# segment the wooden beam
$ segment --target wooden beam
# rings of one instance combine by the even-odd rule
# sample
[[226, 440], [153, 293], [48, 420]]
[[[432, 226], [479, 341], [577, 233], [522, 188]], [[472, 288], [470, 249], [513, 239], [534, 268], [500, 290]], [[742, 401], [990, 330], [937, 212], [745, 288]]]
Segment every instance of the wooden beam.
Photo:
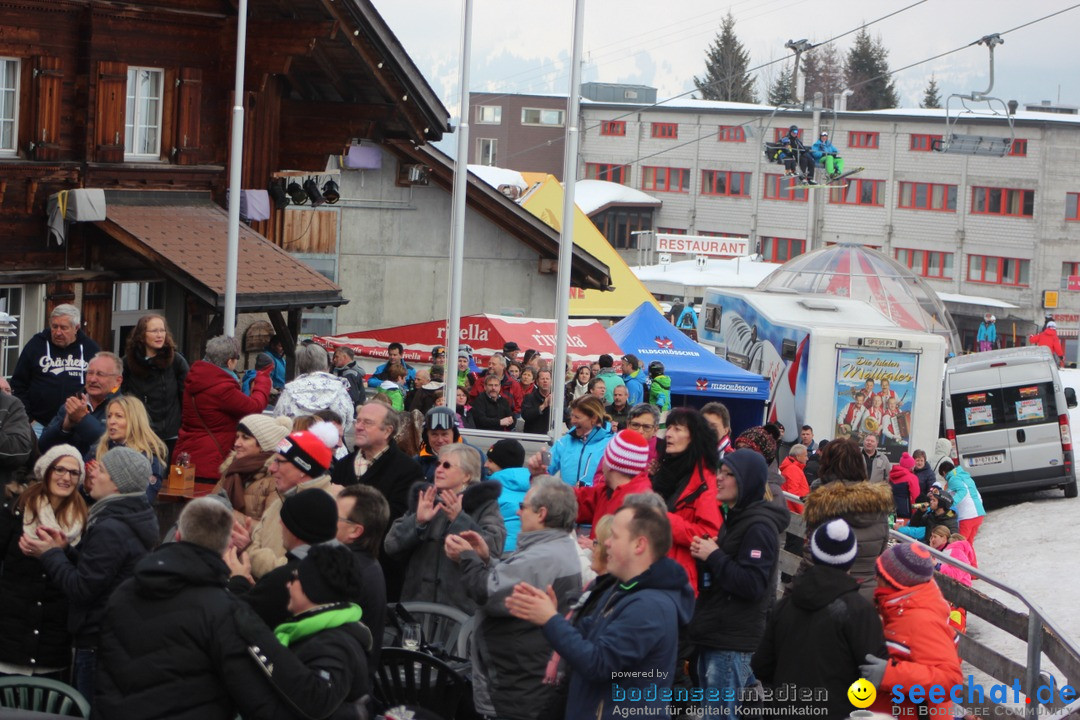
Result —
[[285, 354], [286, 364], [286, 378], [290, 380], [293, 376], [295, 368], [295, 360], [296, 342], [295, 337], [280, 310], [268, 310], [267, 314], [278, 338], [282, 342]]
[[327, 77], [330, 83], [344, 102], [354, 102], [357, 98], [357, 92], [351, 83], [341, 74], [325, 51], [326, 41], [317, 41], [311, 54], [312, 58], [319, 68]]

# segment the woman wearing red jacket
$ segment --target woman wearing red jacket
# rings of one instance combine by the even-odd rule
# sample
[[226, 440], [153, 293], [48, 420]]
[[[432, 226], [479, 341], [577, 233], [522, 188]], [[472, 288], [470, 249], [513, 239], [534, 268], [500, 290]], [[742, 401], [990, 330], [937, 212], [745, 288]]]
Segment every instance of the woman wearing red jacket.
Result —
[[721, 522], [720, 510], [716, 500], [716, 479], [715, 470], [718, 466], [717, 439], [715, 431], [698, 411], [690, 408], [681, 408], [671, 411], [667, 416], [664, 449], [659, 458], [659, 467], [652, 477], [653, 488], [666, 502], [673, 535], [673, 545], [668, 554], [685, 569], [696, 595], [698, 591], [698, 575], [697, 564], [690, 552], [691, 543], [698, 537], [716, 538]]
[[240, 345], [236, 338], [220, 336], [208, 340], [204, 359], [193, 363], [184, 382], [181, 425], [173, 459], [186, 452], [195, 468], [196, 482], [214, 484], [220, 476], [220, 466], [232, 447], [239, 421], [247, 415], [261, 413], [267, 404], [271, 388], [272, 362], [257, 370], [250, 396], [244, 393], [234, 372], [240, 356]]

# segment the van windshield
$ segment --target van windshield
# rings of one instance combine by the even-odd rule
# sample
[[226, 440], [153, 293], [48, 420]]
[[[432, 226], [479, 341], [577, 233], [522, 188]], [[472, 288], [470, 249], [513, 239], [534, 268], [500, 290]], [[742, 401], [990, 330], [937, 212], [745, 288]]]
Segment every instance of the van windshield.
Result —
[[954, 426], [957, 435], [1029, 426], [1057, 421], [1057, 412], [1053, 382], [1042, 382], [977, 392], [957, 393], [951, 396]]

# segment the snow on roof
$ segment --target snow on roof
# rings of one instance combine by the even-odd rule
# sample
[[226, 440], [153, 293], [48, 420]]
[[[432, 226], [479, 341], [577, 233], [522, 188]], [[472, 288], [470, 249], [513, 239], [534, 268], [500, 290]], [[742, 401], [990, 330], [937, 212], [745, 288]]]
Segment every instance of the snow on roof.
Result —
[[900, 333], [909, 332], [865, 301], [851, 298], [817, 294], [759, 291], [737, 292], [740, 297], [750, 298], [754, 307], [775, 322], [850, 327], [888, 328]]
[[778, 268], [780, 264], [763, 262], [747, 259], [719, 259], [709, 258], [703, 268], [699, 268], [696, 260], [673, 262], [666, 266], [660, 265], [630, 267], [631, 271], [646, 285], [650, 282], [680, 283], [686, 286], [697, 287], [711, 286], [752, 288]]
[[497, 189], [501, 186], [506, 185], [514, 186], [524, 191], [529, 187], [520, 172], [513, 170], [492, 166], [469, 164], [467, 169], [488, 184]]
[[633, 188], [617, 183], [599, 180], [586, 179], [575, 182], [575, 201], [578, 206], [587, 216], [602, 208], [614, 203], [652, 206], [659, 207], [662, 203], [648, 194]]
[[941, 292], [936, 292], [939, 299], [945, 302], [1003, 308], [1010, 309], [1017, 308], [1018, 306], [998, 299], [982, 296]]

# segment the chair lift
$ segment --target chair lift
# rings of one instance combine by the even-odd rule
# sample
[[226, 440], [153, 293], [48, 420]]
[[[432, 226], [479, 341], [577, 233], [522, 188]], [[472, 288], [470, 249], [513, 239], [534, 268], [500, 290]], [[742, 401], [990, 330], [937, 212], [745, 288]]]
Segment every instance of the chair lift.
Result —
[[[1014, 121], [1005, 102], [999, 98], [988, 96], [994, 85], [994, 47], [1005, 42], [997, 33], [982, 37], [977, 43], [988, 46], [989, 53], [989, 86], [984, 92], [974, 91], [969, 95], [957, 94], [950, 95], [946, 103], [946, 135], [942, 140], [933, 140], [932, 149], [937, 152], [1001, 157], [1008, 153], [1014, 140]], [[1009, 137], [956, 133], [956, 127], [960, 118], [967, 115], [989, 117], [1003, 117], [1008, 121]], [[981, 103], [985, 106], [977, 111], [971, 107], [976, 103]]]
[[[781, 143], [777, 141], [771, 141], [768, 139], [776, 134], [771, 132], [774, 120], [779, 111], [797, 110], [800, 111], [804, 109], [802, 104], [781, 103], [775, 106], [765, 123], [762, 142], [762, 148], [766, 158], [771, 163], [777, 163], [775, 156], [776, 151], [780, 149]], [[751, 126], [747, 126], [748, 131]]]

